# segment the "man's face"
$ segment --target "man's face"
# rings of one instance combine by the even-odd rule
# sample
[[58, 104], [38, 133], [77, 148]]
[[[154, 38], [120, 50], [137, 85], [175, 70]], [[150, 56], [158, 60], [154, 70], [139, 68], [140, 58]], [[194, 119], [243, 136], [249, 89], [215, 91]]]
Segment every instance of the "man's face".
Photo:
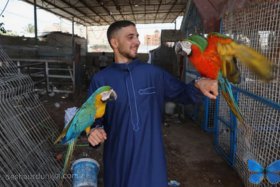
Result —
[[136, 29], [136, 27], [132, 26], [127, 26], [129, 27], [124, 27], [121, 29], [116, 33], [114, 35], [111, 40], [112, 47], [115, 49], [116, 55], [120, 55], [119, 56], [122, 61], [129, 61], [133, 59], [137, 56], [137, 51], [140, 44], [139, 38], [138, 37], [139, 35]]

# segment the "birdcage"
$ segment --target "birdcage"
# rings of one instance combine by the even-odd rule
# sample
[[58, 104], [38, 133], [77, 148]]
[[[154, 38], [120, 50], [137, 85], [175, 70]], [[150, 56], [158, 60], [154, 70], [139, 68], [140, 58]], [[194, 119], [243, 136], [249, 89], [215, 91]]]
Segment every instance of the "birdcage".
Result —
[[[244, 181], [245, 186], [255, 186], [248, 179], [251, 174], [248, 169], [247, 160], [251, 159], [260, 163], [264, 168], [274, 161], [280, 159], [280, 150], [279, 146], [280, 140], [280, 51], [280, 2], [271, 0], [257, 0], [248, 2], [244, 7], [232, 10], [226, 13], [222, 18], [222, 32], [232, 37], [237, 41], [252, 47], [270, 59], [273, 64], [273, 71], [274, 79], [268, 83], [260, 80], [244, 66], [240, 65], [242, 78], [242, 82], [234, 88], [235, 95], [246, 122], [246, 127], [239, 123], [229, 110], [223, 98], [219, 98], [216, 106], [217, 112], [215, 127], [215, 144], [217, 149], [224, 157], [237, 171]], [[273, 186], [266, 180], [262, 180], [258, 186]], [[264, 173], [259, 174], [264, 176]]]
[[43, 105], [34, 91], [34, 83], [28, 75], [24, 75], [18, 72], [16, 67], [10, 58], [6, 54], [0, 47], [0, 134], [0, 183], [3, 186], [57, 186], [60, 180], [61, 164], [54, 158], [53, 141], [54, 139], [59, 133], [54, 122], [46, 111]]

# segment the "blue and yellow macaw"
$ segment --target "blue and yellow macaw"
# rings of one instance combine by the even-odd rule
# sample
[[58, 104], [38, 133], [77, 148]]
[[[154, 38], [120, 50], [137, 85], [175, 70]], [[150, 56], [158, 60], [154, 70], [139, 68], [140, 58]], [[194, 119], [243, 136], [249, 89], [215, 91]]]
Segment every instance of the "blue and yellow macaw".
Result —
[[109, 86], [102, 86], [95, 91], [87, 100], [76, 113], [73, 117], [68, 123], [65, 127], [62, 132], [54, 143], [55, 144], [59, 142], [62, 144], [68, 144], [67, 152], [65, 157], [64, 166], [62, 173], [62, 180], [63, 182], [63, 177], [66, 173], [69, 166], [76, 142], [81, 133], [85, 130], [88, 136], [91, 129], [91, 125], [94, 123], [95, 119], [103, 117], [106, 107], [106, 102], [112, 100], [116, 100], [117, 95], [113, 89]]

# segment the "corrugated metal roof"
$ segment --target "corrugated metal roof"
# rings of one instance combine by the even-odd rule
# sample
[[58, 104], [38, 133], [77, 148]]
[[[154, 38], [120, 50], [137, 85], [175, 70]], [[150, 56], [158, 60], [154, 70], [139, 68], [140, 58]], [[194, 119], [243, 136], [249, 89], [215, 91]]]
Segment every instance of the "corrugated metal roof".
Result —
[[[64, 18], [70, 20], [74, 19], [74, 21], [83, 25], [88, 26], [108, 25], [117, 20], [122, 20], [124, 19], [133, 21], [138, 24], [161, 23], [173, 23], [178, 16], [183, 16], [185, 12], [186, 5], [189, 0], [36, 0], [37, 6]], [[34, 0], [24, 0], [24, 1], [34, 5]]]
[[108, 25], [117, 20], [130, 20], [138, 24], [165, 23], [173, 23], [178, 16], [183, 16], [189, 13], [187, 8], [190, 3], [194, 3], [198, 11], [204, 26], [205, 30], [210, 31], [217, 30], [219, 27], [219, 21], [222, 14], [231, 9], [235, 9], [243, 5], [251, 0], [173, 0], [22, 0], [31, 4], [36, 3], [38, 7], [46, 10], [66, 19], [71, 20], [86, 26], [93, 26]]

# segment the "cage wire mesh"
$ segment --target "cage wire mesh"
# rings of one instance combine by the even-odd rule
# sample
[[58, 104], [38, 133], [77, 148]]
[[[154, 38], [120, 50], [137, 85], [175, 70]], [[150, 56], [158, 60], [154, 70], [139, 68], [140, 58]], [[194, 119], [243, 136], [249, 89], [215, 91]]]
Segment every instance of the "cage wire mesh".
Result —
[[[208, 121], [203, 121], [204, 123], [203, 128], [207, 130], [208, 131], [212, 131], [214, 130], [214, 126], [215, 110], [216, 106], [215, 104], [215, 100], [212, 100], [208, 98], [204, 98], [207, 99], [208, 103], [208, 112], [204, 114], [204, 118], [208, 119], [206, 120]], [[205, 108], [204, 109], [205, 111]]]
[[[208, 132], [212, 132], [214, 129], [214, 120], [215, 114], [214, 116], [215, 110], [215, 100], [208, 99], [206, 96], [203, 103], [198, 105], [192, 105], [189, 107], [183, 106], [186, 114], [184, 115], [191, 117], [196, 123], [200, 124], [204, 131]], [[186, 68], [185, 77], [185, 83], [188, 83], [200, 76], [199, 74], [188, 60], [188, 58], [185, 58], [185, 70]]]
[[[54, 153], [53, 140], [59, 133], [54, 122], [47, 112], [34, 91], [34, 84], [30, 77], [27, 75], [22, 74], [17, 71], [17, 68], [9, 57], [8, 57], [0, 46], [0, 119], [0, 182], [1, 186], [57, 186], [60, 180], [60, 176], [62, 165], [55, 158]], [[66, 185], [70, 180], [66, 179]]]
[[[214, 119], [215, 103], [216, 102], [206, 98], [203, 104], [197, 105], [192, 105], [188, 106], [182, 105], [181, 107], [184, 114], [184, 116], [188, 116], [189, 117], [197, 123], [200, 124], [204, 131], [208, 132], [212, 132], [214, 129]], [[204, 30], [202, 22], [203, 22], [195, 5], [193, 2], [190, 2], [189, 12], [186, 16], [186, 23], [184, 23], [183, 28], [186, 37], [194, 33], [199, 34], [197, 33], [203, 34]], [[192, 65], [189, 61], [188, 58], [184, 58], [184, 64], [185, 74], [183, 75], [185, 83], [188, 83], [200, 76], [199, 74]]]
[[[229, 126], [224, 125], [224, 124], [220, 119], [217, 126], [219, 127], [219, 128], [218, 132], [215, 132], [220, 134], [218, 134], [218, 138], [219, 146], [223, 148], [223, 150], [225, 153], [229, 153], [230, 151], [231, 146], [230, 143], [231, 142], [230, 139], [231, 133], [230, 135], [231, 130]], [[230, 110], [224, 98], [222, 97], [220, 97], [219, 102], [219, 116], [220, 116], [224, 119], [230, 119]]]
[[[274, 161], [280, 159], [280, 83], [279, 85], [280, 77], [280, 0], [254, 0], [241, 9], [235, 10], [224, 15], [222, 19], [223, 23], [222, 30], [224, 33], [229, 35], [239, 42], [250, 46], [263, 54], [270, 59], [273, 64], [273, 70], [274, 80], [268, 83], [261, 81], [244, 66], [240, 65], [242, 80], [238, 87], [261, 98], [256, 98], [240, 92], [238, 101], [242, 113], [243, 113], [246, 123], [249, 128], [246, 134], [243, 127], [239, 124], [238, 125], [236, 150], [234, 166], [244, 182], [245, 186], [257, 186], [250, 183], [248, 179], [250, 174], [247, 167], [247, 160], [252, 159], [258, 161], [261, 165], [265, 167]], [[225, 126], [220, 123], [218, 131], [224, 134], [219, 140], [220, 146], [227, 152], [229, 151], [227, 142], [229, 138], [223, 136], [230, 136], [230, 134], [223, 133]], [[224, 102], [220, 102], [219, 111], [225, 111], [227, 107]], [[259, 186], [272, 186], [268, 181], [264, 179]], [[223, 112], [218, 114], [224, 118], [230, 118]], [[273, 105], [262, 102], [262, 99], [269, 101]]]

